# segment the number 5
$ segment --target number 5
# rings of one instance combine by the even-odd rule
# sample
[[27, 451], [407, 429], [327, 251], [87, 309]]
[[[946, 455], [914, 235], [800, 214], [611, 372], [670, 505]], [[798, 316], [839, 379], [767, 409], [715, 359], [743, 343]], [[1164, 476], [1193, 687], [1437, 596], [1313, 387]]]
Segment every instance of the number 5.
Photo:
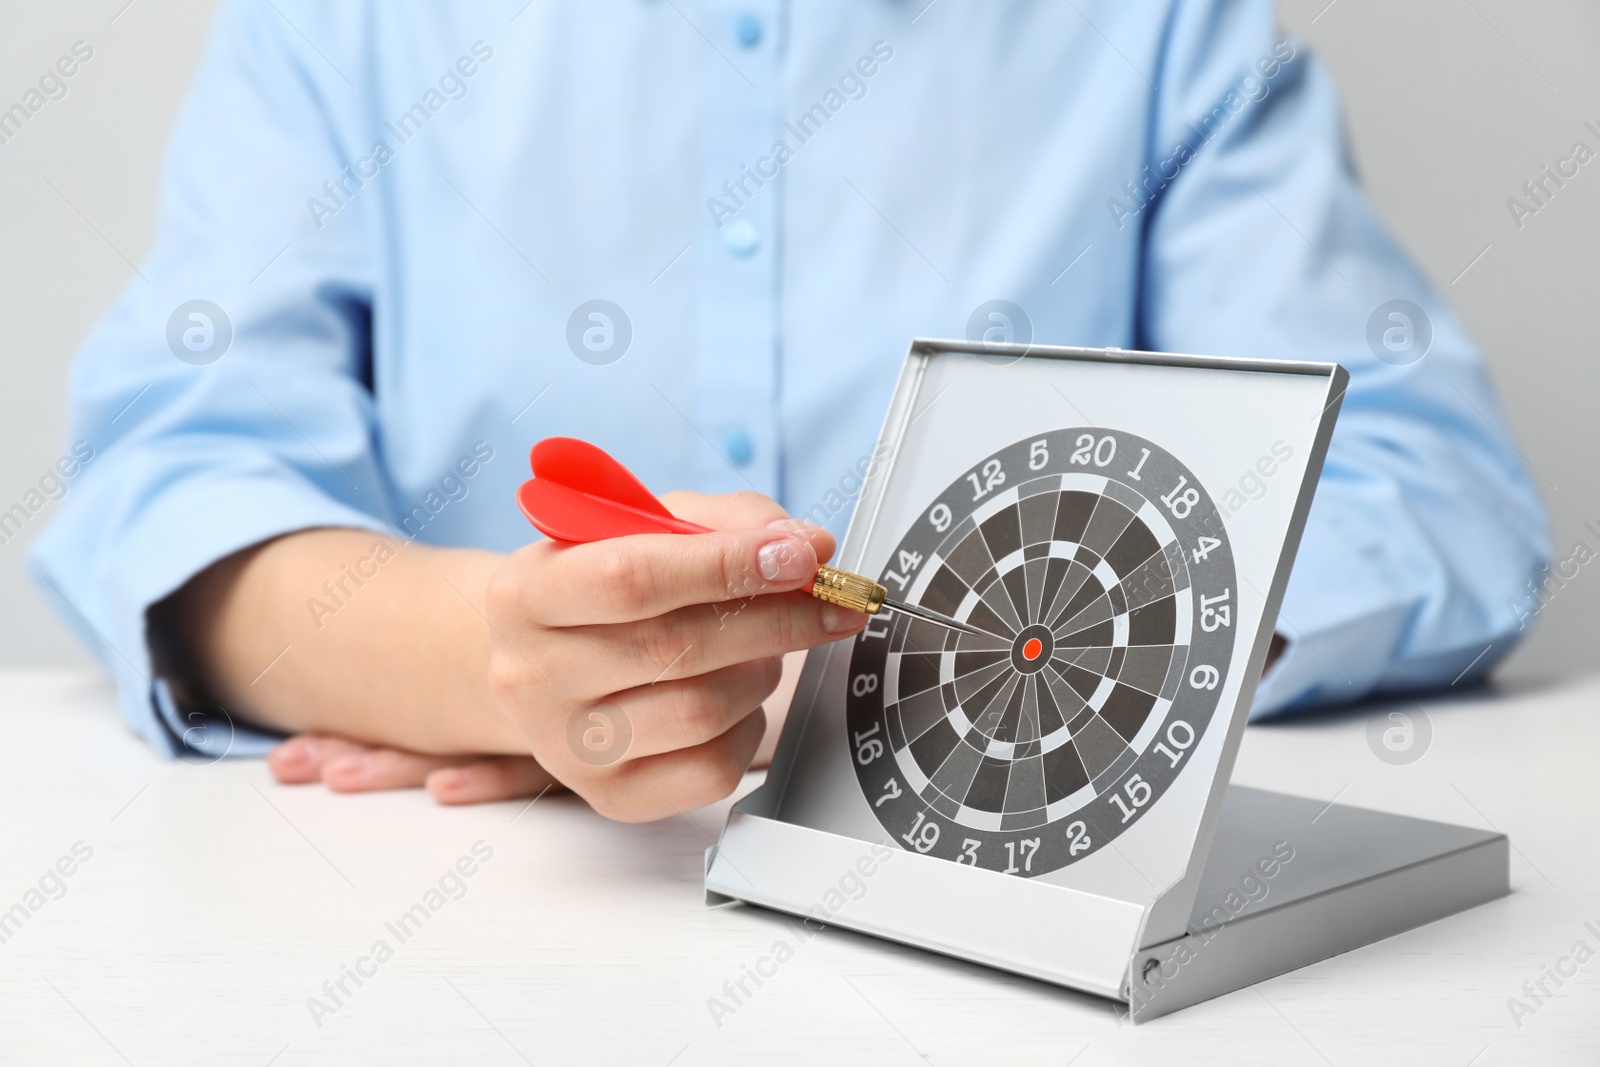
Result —
[[1046, 440], [1033, 441], [1030, 447], [1029, 462], [1029, 468], [1033, 470], [1040, 470], [1049, 462], [1049, 458]]

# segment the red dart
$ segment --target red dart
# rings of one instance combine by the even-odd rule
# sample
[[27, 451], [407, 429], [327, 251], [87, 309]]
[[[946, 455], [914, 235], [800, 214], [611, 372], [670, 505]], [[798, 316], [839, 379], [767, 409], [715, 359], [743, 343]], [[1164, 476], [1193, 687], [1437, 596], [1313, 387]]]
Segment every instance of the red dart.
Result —
[[[537, 443], [529, 453], [533, 477], [521, 485], [516, 498], [525, 518], [548, 537], [561, 542], [583, 543], [642, 533], [700, 534], [713, 531], [676, 517], [630, 472], [601, 448], [575, 438], [551, 437]], [[822, 565], [808, 590], [819, 599], [868, 614], [876, 614], [885, 607], [970, 635], [989, 636], [969, 625], [922, 608], [887, 599], [887, 589], [865, 577]]]
[[582, 543], [639, 533], [706, 533], [709, 529], [677, 518], [629, 471], [603, 450], [587, 442], [567, 437], [550, 437], [536, 444], [529, 455], [533, 478], [523, 483], [518, 492], [518, 505], [527, 519], [543, 533], [555, 540]]

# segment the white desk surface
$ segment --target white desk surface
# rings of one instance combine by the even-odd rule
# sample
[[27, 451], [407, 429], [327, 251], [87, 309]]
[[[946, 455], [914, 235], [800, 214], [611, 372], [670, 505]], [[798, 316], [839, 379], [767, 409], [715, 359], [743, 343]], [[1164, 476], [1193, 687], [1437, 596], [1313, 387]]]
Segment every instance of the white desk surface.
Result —
[[[1513, 845], [1511, 897], [1135, 1028], [1109, 1002], [830, 928], [802, 943], [786, 917], [743, 906], [709, 910], [701, 904], [702, 853], [721, 828], [726, 804], [646, 827], [606, 823], [569, 796], [459, 810], [437, 807], [420, 791], [340, 798], [316, 787], [277, 787], [257, 760], [199, 766], [158, 761], [114, 720], [105, 683], [84, 675], [0, 673], [0, 916], [18, 902], [44, 903], [0, 945], [0, 1063], [176, 1065], [427, 1064], [917, 1064], [1453, 1064], [1600, 1063], [1600, 705], [1600, 679], [1426, 704], [1434, 735], [1424, 758], [1406, 767], [1384, 764], [1367, 747], [1365, 712], [1247, 730], [1236, 781], [1507, 832]], [[386, 928], [480, 840], [493, 856], [403, 945]], [[796, 952], [718, 1027], [707, 1003], [782, 938]], [[383, 938], [395, 953], [317, 1025], [306, 1002]], [[72, 847], [91, 851], [55, 900], [26, 895]], [[1537, 1005], [1523, 988], [1564, 957], [1576, 973]], [[1514, 1021], [1507, 1000], [1515, 996], [1535, 1010]], [[1580, 964], [1569, 955], [1581, 940], [1594, 955]]]

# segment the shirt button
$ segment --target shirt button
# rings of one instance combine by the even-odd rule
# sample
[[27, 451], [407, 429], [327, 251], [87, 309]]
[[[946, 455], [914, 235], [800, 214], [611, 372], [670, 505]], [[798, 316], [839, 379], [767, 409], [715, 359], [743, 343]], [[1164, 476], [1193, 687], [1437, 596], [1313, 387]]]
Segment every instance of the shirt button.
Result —
[[760, 246], [760, 237], [755, 226], [747, 220], [736, 219], [723, 228], [723, 237], [726, 247], [736, 256], [743, 258], [750, 257]]
[[723, 450], [728, 459], [738, 466], [744, 466], [751, 461], [754, 451], [754, 443], [748, 433], [742, 429], [731, 429], [724, 434], [722, 440]]
[[747, 49], [754, 48], [761, 40], [763, 29], [761, 22], [757, 17], [751, 14], [745, 14], [736, 21], [735, 28], [735, 35], [739, 44]]

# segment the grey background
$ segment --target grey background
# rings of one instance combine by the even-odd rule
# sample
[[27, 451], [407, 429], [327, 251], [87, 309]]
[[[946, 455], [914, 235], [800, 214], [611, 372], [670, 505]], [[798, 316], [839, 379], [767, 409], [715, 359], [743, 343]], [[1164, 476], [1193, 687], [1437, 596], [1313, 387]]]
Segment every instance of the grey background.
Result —
[[[1330, 65], [1343, 91], [1355, 155], [1379, 210], [1412, 256], [1462, 313], [1493, 368], [1517, 439], [1551, 507], [1558, 557], [1580, 539], [1600, 549], [1582, 524], [1600, 518], [1600, 471], [1593, 462], [1596, 306], [1600, 289], [1600, 161], [1588, 166], [1518, 231], [1505, 201], [1581, 137], [1595, 145], [1583, 122], [1600, 123], [1600, 6], [1589, 0], [1279, 0], [1284, 27], [1308, 40]], [[203, 43], [214, 0], [99, 0], [62, 4], [0, 4], [0, 106], [9, 106], [78, 38], [91, 43], [96, 55], [0, 154], [0, 508], [16, 503], [63, 451], [65, 375], [71, 356], [150, 247], [159, 168], [167, 136]], [[34, 591], [22, 568], [26, 547], [48, 519], [49, 507], [0, 550], [0, 668], [83, 666], [90, 661]], [[1503, 669], [1502, 677], [1549, 677], [1589, 670], [1600, 613], [1600, 567], [1587, 567], [1551, 600], [1532, 637]]]

